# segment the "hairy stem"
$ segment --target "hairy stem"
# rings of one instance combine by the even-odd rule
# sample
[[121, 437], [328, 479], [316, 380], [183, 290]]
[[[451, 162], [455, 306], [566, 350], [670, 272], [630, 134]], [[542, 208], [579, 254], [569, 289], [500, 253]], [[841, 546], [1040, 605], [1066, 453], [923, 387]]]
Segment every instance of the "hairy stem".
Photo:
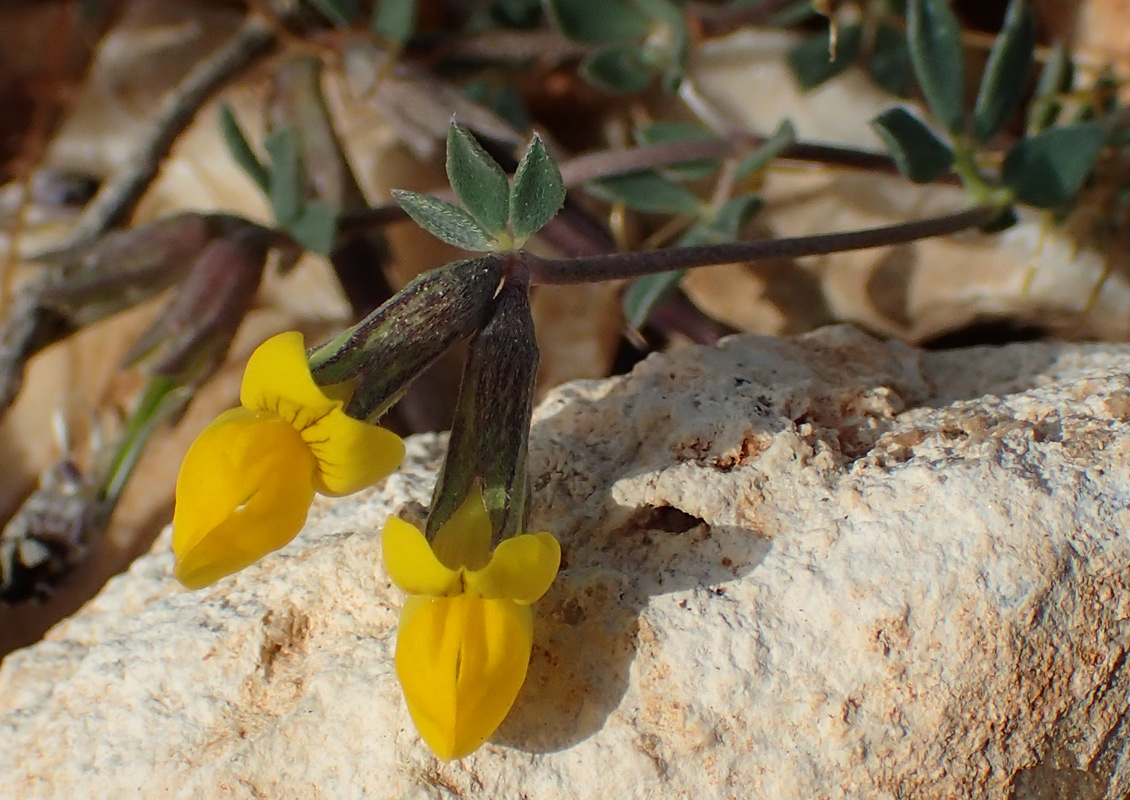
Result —
[[632, 252], [571, 259], [545, 259], [523, 252], [523, 262], [529, 271], [531, 282], [537, 284], [570, 284], [617, 279], [628, 279], [680, 269], [740, 262], [794, 258], [905, 243], [920, 239], [951, 234], [988, 223], [1000, 212], [995, 206], [983, 205], [939, 217], [862, 230], [750, 242], [734, 242], [688, 247], [679, 247], [647, 252]]

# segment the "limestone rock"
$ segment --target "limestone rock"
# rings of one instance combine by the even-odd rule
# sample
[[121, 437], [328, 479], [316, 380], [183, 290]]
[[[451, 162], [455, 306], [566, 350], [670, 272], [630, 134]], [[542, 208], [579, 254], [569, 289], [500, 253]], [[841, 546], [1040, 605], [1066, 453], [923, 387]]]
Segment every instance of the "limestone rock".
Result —
[[441, 763], [420, 743], [402, 703], [392, 664], [399, 596], [380, 566], [378, 533], [386, 517], [407, 502], [426, 501], [443, 446], [435, 436], [411, 439], [405, 467], [376, 490], [349, 500], [319, 501], [304, 532], [290, 547], [208, 590], [188, 594], [173, 583], [167, 538], [42, 643], [8, 656], [0, 668], [0, 797], [320, 798], [836, 798], [1120, 798], [1130, 790], [1127, 732], [1130, 538], [1130, 347], [1039, 344], [935, 353], [880, 342], [848, 328], [830, 328], [789, 341], [743, 336], [646, 360], [629, 377], [564, 385], [540, 405], [531, 446], [535, 525], [560, 535], [566, 563], [558, 581], [538, 606], [530, 676], [510, 716], [486, 747], [461, 762]]

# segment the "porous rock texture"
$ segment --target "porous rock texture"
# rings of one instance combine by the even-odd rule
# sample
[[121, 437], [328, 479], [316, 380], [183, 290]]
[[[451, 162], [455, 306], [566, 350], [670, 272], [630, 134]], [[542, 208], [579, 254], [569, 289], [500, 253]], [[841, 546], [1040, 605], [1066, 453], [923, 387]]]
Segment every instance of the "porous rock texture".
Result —
[[0, 797], [101, 798], [1121, 798], [1130, 790], [1126, 713], [1130, 538], [1130, 347], [1037, 344], [929, 353], [836, 326], [788, 341], [748, 336], [650, 358], [625, 377], [562, 386], [538, 409], [531, 447], [535, 527], [556, 532], [564, 547], [563, 572], [536, 610], [535, 643], [529, 677], [509, 718], [486, 746], [461, 762], [442, 763], [418, 740], [402, 701], [392, 661], [400, 597], [380, 565], [378, 533], [387, 515], [427, 498], [444, 445], [439, 437], [415, 437], [403, 468], [378, 488], [352, 499], [318, 502], [302, 535], [285, 550], [206, 590], [186, 593], [173, 582], [167, 538], [43, 642], [8, 656], [0, 669]]

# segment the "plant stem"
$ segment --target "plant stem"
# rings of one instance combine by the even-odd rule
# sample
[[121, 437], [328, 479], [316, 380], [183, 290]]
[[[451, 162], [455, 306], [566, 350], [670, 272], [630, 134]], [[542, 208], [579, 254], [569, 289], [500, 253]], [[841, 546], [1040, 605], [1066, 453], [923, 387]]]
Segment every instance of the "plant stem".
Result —
[[110, 510], [115, 506], [149, 438], [161, 423], [170, 419], [188, 403], [190, 392], [173, 379], [157, 376], [149, 380], [134, 412], [116, 444], [114, 453], [107, 467], [103, 481], [101, 496]]
[[535, 284], [572, 284], [617, 279], [627, 279], [681, 269], [741, 262], [794, 258], [906, 243], [920, 239], [950, 234], [989, 223], [1000, 211], [991, 205], [980, 205], [959, 212], [939, 217], [862, 230], [750, 242], [736, 242], [687, 247], [679, 247], [647, 252], [634, 252], [570, 259], [543, 259], [526, 252], [522, 252], [522, 262], [529, 271], [531, 282]]

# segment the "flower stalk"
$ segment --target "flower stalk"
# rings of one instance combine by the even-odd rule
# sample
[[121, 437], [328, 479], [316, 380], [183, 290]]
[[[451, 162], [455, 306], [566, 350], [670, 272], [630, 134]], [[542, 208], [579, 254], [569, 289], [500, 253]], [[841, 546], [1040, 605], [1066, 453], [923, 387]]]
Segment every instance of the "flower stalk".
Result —
[[523, 251], [522, 262], [532, 284], [571, 284], [633, 278], [676, 270], [740, 262], [796, 258], [906, 243], [925, 238], [948, 235], [989, 223], [1000, 214], [1000, 209], [991, 205], [981, 205], [939, 217], [861, 230], [756, 241], [729, 242], [688, 247], [675, 247], [643, 252], [628, 252], [569, 259], [544, 259]]

